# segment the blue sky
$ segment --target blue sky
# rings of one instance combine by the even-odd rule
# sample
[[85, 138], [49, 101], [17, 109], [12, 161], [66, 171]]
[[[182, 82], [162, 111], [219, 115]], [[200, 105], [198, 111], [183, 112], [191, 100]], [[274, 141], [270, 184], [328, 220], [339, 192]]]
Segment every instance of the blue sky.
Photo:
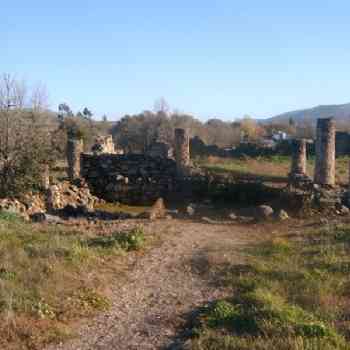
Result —
[[204, 120], [215, 116], [230, 120], [248, 114], [255, 116], [269, 116], [291, 110], [322, 104], [350, 103], [350, 1], [299, 0], [289, 1], [254, 0], [236, 1], [182, 0], [172, 1], [64, 0], [58, 1], [34, 0], [1, 1], [0, 36], [2, 40], [0, 48], [0, 73], [11, 73], [32, 83], [39, 81], [45, 83], [49, 91], [51, 108], [56, 109], [59, 102], [66, 102], [75, 110], [87, 106], [98, 115], [106, 113], [111, 119], [152, 108], [155, 100], [163, 95], [173, 108], [190, 113]]

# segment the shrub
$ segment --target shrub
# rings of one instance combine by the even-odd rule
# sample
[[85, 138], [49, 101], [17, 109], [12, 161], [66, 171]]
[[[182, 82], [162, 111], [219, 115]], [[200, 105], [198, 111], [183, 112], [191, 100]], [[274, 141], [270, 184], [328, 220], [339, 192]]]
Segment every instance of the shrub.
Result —
[[119, 248], [128, 251], [139, 250], [143, 247], [145, 240], [144, 231], [140, 228], [136, 228], [128, 232], [116, 232], [109, 236], [104, 236], [95, 238], [88, 241], [88, 246], [92, 246], [104, 248]]

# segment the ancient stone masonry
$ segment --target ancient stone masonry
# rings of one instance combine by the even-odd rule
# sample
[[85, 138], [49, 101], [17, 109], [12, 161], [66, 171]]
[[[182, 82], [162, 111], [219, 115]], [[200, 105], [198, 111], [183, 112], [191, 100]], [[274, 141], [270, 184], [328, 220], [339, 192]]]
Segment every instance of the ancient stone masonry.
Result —
[[73, 180], [80, 177], [80, 156], [83, 151], [84, 143], [83, 145], [83, 140], [70, 138], [69, 140], [68, 138], [67, 148], [67, 152], [68, 172], [68, 176], [70, 180]]
[[292, 150], [292, 155], [291, 170], [289, 174], [288, 183], [289, 188], [308, 190], [313, 187], [313, 182], [311, 178], [307, 176], [306, 171], [307, 173], [306, 162], [306, 148], [307, 144], [305, 138], [300, 140], [294, 140], [291, 142]]
[[89, 188], [83, 180], [79, 179], [74, 181], [74, 183], [66, 181], [61, 182], [50, 186], [48, 192], [46, 200], [46, 204], [47, 208], [50, 212], [55, 212], [64, 209], [68, 206], [75, 208], [80, 208], [87, 212], [93, 210], [95, 202], [97, 202], [97, 198], [91, 195]]
[[142, 203], [149, 203], [174, 191], [174, 187], [176, 183], [176, 165], [175, 161], [170, 159], [137, 154], [125, 155], [108, 154], [94, 155], [85, 153], [81, 155], [81, 175], [87, 182], [93, 194], [108, 201], [118, 201], [131, 204]]
[[335, 182], [335, 124], [333, 118], [328, 118], [326, 119], [318, 119], [317, 124], [316, 154], [316, 161], [314, 179], [315, 183], [321, 185], [327, 185], [334, 186]]
[[113, 141], [112, 135], [107, 135], [109, 136], [98, 136], [95, 141], [94, 145], [92, 147], [91, 151], [95, 154], [101, 154], [106, 153], [111, 154], [115, 154], [117, 153], [115, 147], [115, 145]]
[[306, 174], [306, 141], [305, 139], [302, 139], [298, 140], [293, 140], [292, 142], [292, 146], [293, 152], [292, 157], [291, 174]]
[[147, 153], [148, 156], [152, 157], [171, 158], [173, 157], [173, 150], [170, 145], [164, 142], [160, 142], [159, 141], [152, 143], [148, 150]]
[[183, 129], [175, 129], [175, 150], [174, 148], [176, 164], [177, 168], [177, 172], [179, 176], [184, 176], [188, 175], [190, 164], [190, 156], [189, 141], [189, 137], [187, 131]]
[[41, 178], [42, 184], [42, 188], [47, 191], [50, 185], [50, 169], [48, 164], [44, 164], [42, 168]]

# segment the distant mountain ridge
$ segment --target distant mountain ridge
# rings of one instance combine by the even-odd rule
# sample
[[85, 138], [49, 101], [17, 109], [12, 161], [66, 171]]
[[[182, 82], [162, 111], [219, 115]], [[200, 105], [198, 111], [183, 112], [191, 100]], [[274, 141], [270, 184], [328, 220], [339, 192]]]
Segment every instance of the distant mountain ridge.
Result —
[[350, 103], [345, 104], [337, 105], [322, 105], [307, 109], [292, 111], [285, 113], [266, 119], [266, 121], [271, 122], [288, 122], [292, 118], [295, 122], [308, 121], [315, 123], [318, 118], [322, 118], [333, 117], [338, 121], [350, 121]]

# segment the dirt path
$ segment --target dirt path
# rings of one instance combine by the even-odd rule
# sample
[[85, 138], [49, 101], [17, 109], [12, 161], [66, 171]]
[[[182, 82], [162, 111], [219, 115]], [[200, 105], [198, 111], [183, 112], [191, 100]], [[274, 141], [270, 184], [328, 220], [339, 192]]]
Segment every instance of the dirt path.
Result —
[[195, 308], [219, 297], [225, 292], [214, 287], [198, 272], [204, 268], [208, 259], [221, 259], [225, 249], [245, 243], [248, 231], [253, 229], [246, 226], [204, 224], [177, 220], [152, 222], [147, 228], [163, 235], [165, 240], [162, 245], [153, 249], [138, 261], [131, 271], [127, 282], [122, 284], [117, 282], [112, 288], [112, 306], [109, 311], [91, 320], [77, 331], [78, 337], [67, 343], [48, 347], [48, 350], [78, 350], [145, 349], [162, 349], [167, 348], [174, 343], [174, 339], [179, 329], [184, 323], [186, 314]]

